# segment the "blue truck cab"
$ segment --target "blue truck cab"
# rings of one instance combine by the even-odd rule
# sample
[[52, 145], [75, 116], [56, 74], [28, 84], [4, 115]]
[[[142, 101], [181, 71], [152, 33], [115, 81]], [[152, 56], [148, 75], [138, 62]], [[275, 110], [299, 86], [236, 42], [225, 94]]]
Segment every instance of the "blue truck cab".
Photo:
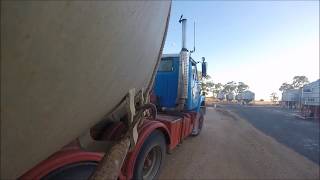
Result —
[[[173, 110], [177, 105], [179, 77], [180, 59], [180, 54], [164, 54], [161, 59], [156, 76], [155, 81], [154, 91], [157, 99], [157, 105], [158, 109], [167, 110]], [[201, 93], [200, 81], [198, 76], [197, 63], [190, 55], [187, 62], [188, 64], [188, 86], [187, 97], [184, 106], [184, 111], [192, 111], [199, 112], [200, 107], [204, 105], [205, 98]]]

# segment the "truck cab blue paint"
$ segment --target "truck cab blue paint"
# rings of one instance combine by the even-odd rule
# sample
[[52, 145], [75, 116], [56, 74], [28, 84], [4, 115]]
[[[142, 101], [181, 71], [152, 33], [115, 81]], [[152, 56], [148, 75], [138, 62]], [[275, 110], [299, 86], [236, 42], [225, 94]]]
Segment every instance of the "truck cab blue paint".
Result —
[[198, 79], [197, 63], [190, 57], [189, 60], [189, 77], [188, 82], [189, 80], [188, 87], [188, 95], [186, 107], [186, 110], [196, 110], [198, 106], [199, 102], [201, 98], [200, 97], [200, 83]]
[[156, 77], [155, 82], [155, 88], [154, 88], [157, 98], [157, 102], [159, 107], [173, 108], [176, 106], [176, 102], [178, 90], [179, 66], [179, 56], [175, 57], [163, 57], [161, 60]]
[[[157, 97], [157, 106], [161, 108], [172, 108], [176, 107], [176, 103], [178, 91], [179, 66], [179, 58], [180, 58], [179, 54], [173, 54], [171, 55], [163, 55], [158, 70], [155, 81], [155, 85], [154, 90]], [[205, 97], [201, 96], [200, 83], [198, 77], [197, 63], [190, 57], [189, 62], [188, 92], [187, 99], [185, 105], [185, 111], [199, 111], [201, 103]]]

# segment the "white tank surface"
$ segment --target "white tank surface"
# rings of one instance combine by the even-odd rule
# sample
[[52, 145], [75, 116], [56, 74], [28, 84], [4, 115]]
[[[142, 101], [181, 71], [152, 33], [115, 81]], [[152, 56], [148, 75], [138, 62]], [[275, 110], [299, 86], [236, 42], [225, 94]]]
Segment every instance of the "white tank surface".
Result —
[[149, 85], [161, 52], [167, 25], [171, 2], [167, 1], [1, 1], [1, 179], [15, 179], [44, 159], [79, 136], [98, 122], [122, 100], [132, 87], [137, 91]]
[[229, 101], [231, 101], [235, 99], [235, 97], [234, 93], [231, 92], [226, 94], [226, 99]]
[[316, 81], [315, 81], [304, 86], [302, 91], [301, 100], [303, 104], [303, 105], [320, 106], [320, 79]]
[[248, 90], [241, 93], [241, 100], [242, 100], [248, 103], [249, 102], [254, 101], [255, 97], [255, 94], [251, 91]]
[[291, 102], [295, 102], [299, 101], [301, 92], [300, 91], [299, 89], [289, 89], [291, 90], [287, 90], [282, 93], [282, 101]]

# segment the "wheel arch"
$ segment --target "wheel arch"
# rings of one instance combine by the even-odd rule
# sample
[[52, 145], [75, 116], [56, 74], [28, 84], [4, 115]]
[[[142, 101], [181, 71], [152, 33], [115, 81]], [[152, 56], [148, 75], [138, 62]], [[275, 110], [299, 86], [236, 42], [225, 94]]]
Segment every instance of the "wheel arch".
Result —
[[[91, 161], [95, 162], [99, 162], [103, 157], [104, 153], [98, 152], [87, 152], [80, 149], [74, 149], [70, 150], [63, 150], [59, 151], [40, 163], [30, 170], [21, 176], [19, 179], [40, 179], [44, 177], [50, 173], [64, 166], [79, 162]], [[170, 133], [167, 127], [162, 123], [158, 121], [146, 121], [139, 132], [139, 138], [136, 146], [133, 151], [129, 153], [125, 163], [119, 176], [125, 175], [126, 177], [122, 177], [119, 179], [131, 179], [133, 176], [134, 167], [139, 153], [145, 141], [150, 135], [150, 134], [156, 130], [161, 131], [165, 138], [167, 149], [170, 145], [171, 141], [170, 137]]]
[[63, 151], [60, 151], [54, 154], [47, 159], [43, 161], [27, 172], [18, 179], [36, 179], [34, 180], [40, 179], [44, 177], [50, 173], [60, 168], [74, 163], [91, 161], [92, 162], [98, 162], [102, 159], [103, 155], [102, 153], [92, 152], [87, 152], [80, 150], [67, 150]]
[[167, 150], [170, 145], [171, 141], [170, 137], [170, 133], [167, 127], [162, 123], [158, 121], [148, 121], [144, 123], [139, 133], [139, 138], [137, 143], [136, 146], [133, 151], [129, 153], [129, 157], [127, 157], [124, 171], [125, 171], [124, 174], [126, 175], [127, 179], [131, 179], [133, 177], [134, 169], [135, 164], [140, 151], [145, 141], [150, 135], [150, 134], [156, 130], [157, 130], [161, 131], [165, 138], [167, 148]]

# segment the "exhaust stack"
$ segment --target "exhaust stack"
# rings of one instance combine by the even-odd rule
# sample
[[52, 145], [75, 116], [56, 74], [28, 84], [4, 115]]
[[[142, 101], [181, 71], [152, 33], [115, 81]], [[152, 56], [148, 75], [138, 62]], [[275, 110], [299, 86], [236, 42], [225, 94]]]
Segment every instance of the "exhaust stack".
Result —
[[180, 57], [179, 66], [180, 66], [179, 71], [178, 93], [177, 100], [177, 109], [180, 111], [182, 111], [186, 102], [188, 95], [188, 87], [189, 81], [188, 83], [189, 71], [189, 54], [188, 50], [186, 46], [186, 27], [187, 19], [183, 19], [183, 15], [181, 15], [179, 22], [180, 23], [182, 24], [182, 48], [180, 53]]
[[180, 23], [182, 24], [182, 51], [188, 51], [186, 47], [186, 33], [187, 19], [183, 18], [183, 15], [181, 15], [179, 22]]

